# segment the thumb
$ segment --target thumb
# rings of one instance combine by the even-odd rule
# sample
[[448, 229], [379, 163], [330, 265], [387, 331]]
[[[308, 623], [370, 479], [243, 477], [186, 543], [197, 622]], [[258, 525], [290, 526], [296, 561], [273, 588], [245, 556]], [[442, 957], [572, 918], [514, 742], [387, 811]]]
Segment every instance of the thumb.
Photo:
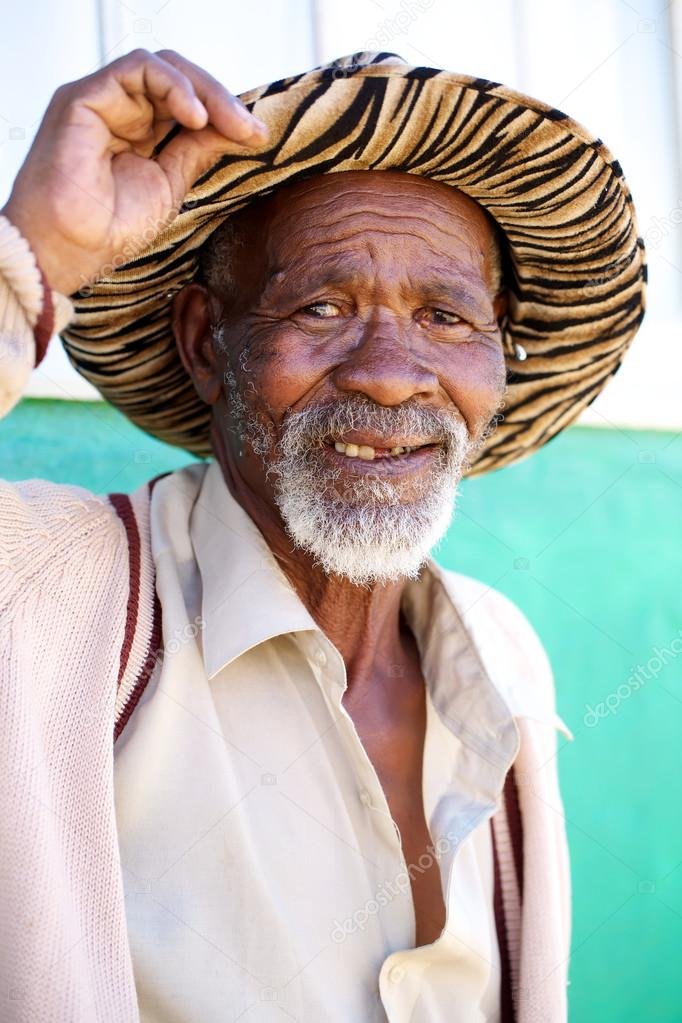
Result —
[[190, 131], [184, 129], [178, 132], [156, 156], [156, 161], [167, 177], [173, 201], [178, 208], [195, 181], [223, 155], [228, 153], [241, 156], [253, 151], [254, 145], [261, 150], [265, 141], [263, 135], [254, 136], [254, 141], [244, 144], [227, 139], [211, 125], [203, 129]]

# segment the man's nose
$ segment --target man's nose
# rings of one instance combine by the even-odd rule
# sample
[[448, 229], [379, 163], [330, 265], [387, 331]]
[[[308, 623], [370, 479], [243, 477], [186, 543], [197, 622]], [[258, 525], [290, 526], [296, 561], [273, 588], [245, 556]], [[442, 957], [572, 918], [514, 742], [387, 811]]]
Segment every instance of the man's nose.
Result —
[[433, 397], [439, 392], [439, 378], [410, 347], [404, 331], [398, 323], [376, 321], [366, 325], [359, 345], [349, 351], [346, 358], [336, 369], [332, 375], [332, 379], [337, 388], [343, 392], [363, 394], [378, 404], [385, 406], [396, 406], [414, 397]]

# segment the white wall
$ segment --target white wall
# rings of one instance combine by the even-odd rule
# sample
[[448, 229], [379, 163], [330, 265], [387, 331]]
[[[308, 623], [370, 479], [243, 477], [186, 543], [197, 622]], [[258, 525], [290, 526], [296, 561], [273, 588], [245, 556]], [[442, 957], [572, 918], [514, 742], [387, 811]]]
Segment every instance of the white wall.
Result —
[[[560, 106], [601, 136], [621, 160], [635, 197], [650, 264], [649, 315], [619, 373], [582, 420], [604, 425], [682, 427], [682, 404], [677, 396], [682, 375], [682, 176], [680, 168], [680, 112], [682, 108], [682, 0], [663, 6], [662, 0], [576, 0], [561, 5], [541, 0], [477, 0], [476, 4], [439, 0], [256, 0], [246, 4], [198, 0], [61, 0], [58, 10], [46, 0], [33, 0], [32, 5], [12, 5], [6, 15], [0, 78], [0, 204], [4, 199], [53, 89], [140, 45], [152, 50], [168, 47], [181, 51], [238, 91], [359, 49], [391, 49], [414, 63], [445, 67], [498, 80]], [[46, 360], [33, 374], [30, 393], [69, 397], [96, 396], [96, 392], [71, 369], [58, 342], [53, 340]]]

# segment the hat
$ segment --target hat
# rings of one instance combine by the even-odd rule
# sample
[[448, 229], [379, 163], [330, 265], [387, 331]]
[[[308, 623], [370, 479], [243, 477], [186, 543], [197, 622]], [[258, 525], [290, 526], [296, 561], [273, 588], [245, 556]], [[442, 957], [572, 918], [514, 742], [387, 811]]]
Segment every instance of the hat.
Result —
[[242, 94], [240, 100], [268, 126], [268, 140], [253, 151], [237, 143], [194, 183], [177, 216], [143, 251], [73, 297], [75, 317], [61, 335], [71, 363], [109, 401], [146, 432], [202, 457], [211, 454], [210, 407], [201, 401], [181, 361], [171, 330], [171, 301], [174, 293], [196, 276], [198, 249], [225, 219], [249, 202], [301, 177], [354, 170], [387, 170], [416, 174], [457, 188], [481, 205], [500, 227], [507, 252], [505, 282], [509, 290], [508, 317], [503, 326], [508, 380], [505, 407], [467, 475], [476, 475], [526, 457], [577, 418], [615, 372], [643, 317], [646, 271], [643, 241], [638, 235], [631, 196], [620, 166], [605, 145], [564, 113], [495, 82], [435, 69], [410, 66], [396, 54], [361, 52]]

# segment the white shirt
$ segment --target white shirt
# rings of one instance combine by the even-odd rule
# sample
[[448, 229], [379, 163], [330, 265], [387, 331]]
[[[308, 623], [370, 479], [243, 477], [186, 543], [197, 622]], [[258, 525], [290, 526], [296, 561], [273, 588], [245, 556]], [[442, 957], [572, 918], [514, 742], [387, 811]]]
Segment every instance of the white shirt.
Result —
[[[341, 701], [346, 683], [344, 660], [318, 627], [282, 573], [257, 527], [230, 494], [217, 462], [208, 467], [196, 502], [187, 510], [181, 491], [152, 521], [152, 539], [163, 618], [165, 651], [162, 668], [149, 685], [115, 749], [116, 809], [126, 897], [126, 914], [142, 1023], [256, 1022], [288, 1019], [337, 1023], [466, 1023], [499, 1020], [499, 959], [493, 911], [492, 855], [489, 822], [520, 744], [514, 716], [545, 717], [567, 732], [563, 722], [531, 692], [504, 692], [493, 682], [464, 627], [453, 596], [459, 578], [430, 562], [419, 581], [406, 585], [403, 608], [418, 643], [428, 694], [422, 789], [425, 813], [441, 875], [447, 918], [443, 933], [434, 943], [415, 949], [414, 907], [399, 835], [375, 770]], [[504, 649], [490, 655], [504, 663]]]

